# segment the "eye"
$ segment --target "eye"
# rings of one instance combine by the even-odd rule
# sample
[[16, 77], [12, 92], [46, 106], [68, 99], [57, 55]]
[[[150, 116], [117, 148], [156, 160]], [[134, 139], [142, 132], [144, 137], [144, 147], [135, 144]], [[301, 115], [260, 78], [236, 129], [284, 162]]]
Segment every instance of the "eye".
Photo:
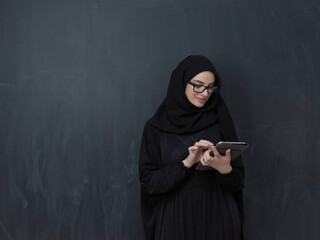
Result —
[[195, 88], [199, 90], [202, 89], [203, 89], [204, 86], [200, 85], [195, 85]]

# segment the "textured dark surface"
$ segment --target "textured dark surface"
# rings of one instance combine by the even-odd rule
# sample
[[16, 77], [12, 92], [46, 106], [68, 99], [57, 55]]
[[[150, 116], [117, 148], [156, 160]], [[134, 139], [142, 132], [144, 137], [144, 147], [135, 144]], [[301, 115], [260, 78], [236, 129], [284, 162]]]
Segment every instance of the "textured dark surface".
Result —
[[50, 239], [144, 239], [139, 212], [139, 185], [137, 168], [139, 148], [143, 125], [154, 112], [164, 97], [171, 72], [178, 62], [190, 54], [204, 54], [213, 61], [222, 78], [223, 94], [233, 116], [240, 140], [250, 142], [250, 149], [243, 155], [246, 168], [246, 185], [244, 193], [245, 213], [245, 234], [247, 240], [319, 239], [320, 202], [320, 139], [320, 93], [320, 12], [319, 1], [299, 0], [190, 1], [148, 0], [127, 1], [93, 0], [63, 0], [54, 1], [32, 0], [26, 1], [0, 0], [0, 239], [27, 240]]

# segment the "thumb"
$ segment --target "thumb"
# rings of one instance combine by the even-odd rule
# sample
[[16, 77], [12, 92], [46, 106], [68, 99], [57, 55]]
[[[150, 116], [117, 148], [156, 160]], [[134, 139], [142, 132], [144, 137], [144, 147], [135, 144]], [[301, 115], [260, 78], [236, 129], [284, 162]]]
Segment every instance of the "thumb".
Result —
[[229, 148], [226, 152], [226, 156], [229, 157], [231, 157], [231, 150]]

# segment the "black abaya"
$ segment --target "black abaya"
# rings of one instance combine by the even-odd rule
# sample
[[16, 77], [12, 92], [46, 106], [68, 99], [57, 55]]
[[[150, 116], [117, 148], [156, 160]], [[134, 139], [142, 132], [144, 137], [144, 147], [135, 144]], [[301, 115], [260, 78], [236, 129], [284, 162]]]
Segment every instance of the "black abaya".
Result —
[[239, 205], [233, 193], [240, 191], [243, 186], [243, 168], [234, 166], [232, 172], [224, 175], [213, 169], [210, 171], [201, 171], [195, 170], [195, 166], [190, 169], [186, 168], [182, 162], [188, 155], [188, 148], [201, 139], [205, 139], [215, 143], [222, 140], [218, 123], [206, 129], [192, 134], [175, 134], [163, 132], [153, 127], [147, 122], [144, 132], [141, 146], [140, 165], [140, 178], [142, 186], [142, 214], [146, 235], [146, 239], [165, 240], [179, 239], [188, 240], [204, 240], [208, 239], [225, 240], [236, 240], [241, 239], [241, 221]]
[[[237, 240], [242, 238], [243, 209], [242, 202], [242, 191], [244, 180], [244, 169], [241, 156], [231, 162], [232, 170], [229, 174], [220, 174], [217, 170], [203, 171], [195, 170], [195, 166], [189, 169], [185, 167], [182, 161], [188, 156], [188, 147], [193, 146], [195, 142], [203, 139], [215, 143], [222, 139], [228, 141], [238, 141], [232, 119], [219, 91], [221, 87], [220, 77], [210, 60], [202, 56], [192, 55], [180, 62], [176, 69], [172, 72], [166, 97], [155, 114], [146, 124], [142, 139], [139, 166], [139, 171], [141, 186], [141, 214], [147, 240], [204, 240], [208, 239], [223, 240]], [[203, 107], [199, 108], [190, 103], [185, 93], [186, 86], [192, 77], [203, 71], [211, 71], [215, 77], [215, 84], [218, 88], [218, 92], [212, 94]]]

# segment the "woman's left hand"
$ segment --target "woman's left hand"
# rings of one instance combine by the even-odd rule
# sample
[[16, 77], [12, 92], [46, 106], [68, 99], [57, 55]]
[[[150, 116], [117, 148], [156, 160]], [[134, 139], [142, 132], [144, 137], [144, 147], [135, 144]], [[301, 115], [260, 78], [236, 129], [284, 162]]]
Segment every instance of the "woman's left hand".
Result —
[[[209, 146], [209, 150], [206, 151], [201, 159], [201, 162], [203, 166], [209, 166], [215, 169], [221, 173], [222, 174], [226, 174], [231, 172], [232, 170], [231, 163], [230, 165], [231, 159], [231, 151], [229, 148], [226, 152], [225, 155], [220, 155], [218, 151], [215, 146]], [[214, 157], [210, 156], [210, 151], [213, 151], [214, 155]]]

